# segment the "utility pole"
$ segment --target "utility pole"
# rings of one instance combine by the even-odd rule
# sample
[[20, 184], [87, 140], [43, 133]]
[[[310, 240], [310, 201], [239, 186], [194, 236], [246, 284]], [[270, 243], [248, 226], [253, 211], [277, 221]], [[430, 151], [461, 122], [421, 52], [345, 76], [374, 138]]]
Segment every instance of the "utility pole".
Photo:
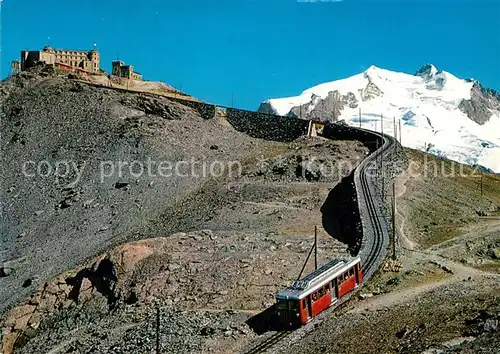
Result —
[[397, 142], [398, 140], [398, 136], [397, 132], [396, 119], [394, 115], [393, 119], [393, 123], [394, 137]]
[[481, 176], [480, 185], [481, 187], [480, 186], [481, 190], [481, 196], [483, 196], [483, 172], [481, 168], [480, 172], [481, 170]]
[[[380, 155], [381, 170], [382, 178], [382, 199], [385, 204], [385, 176], [383, 164], [383, 157], [381, 153]], [[382, 113], [380, 117], [381, 119], [381, 132], [382, 136], [384, 135], [383, 116], [383, 114]], [[382, 138], [383, 140], [383, 137]]]
[[297, 280], [301, 280], [300, 279], [307, 264], [310, 258], [313, 251], [315, 250], [316, 246], [316, 241], [311, 248], [307, 257], [305, 261], [298, 277]]
[[322, 107], [320, 115], [320, 117], [318, 117], [318, 121], [319, 120], [321, 121], [324, 115], [326, 118], [326, 114], [324, 106], [325, 101], [323, 99], [321, 102]]
[[317, 227], [315, 224], [315, 239], [314, 243], [315, 253], [315, 271], [318, 267], [317, 255]]
[[402, 141], [401, 126], [401, 120], [399, 120], [399, 141], [402, 146]]
[[381, 156], [381, 165], [382, 183], [382, 199], [384, 203], [386, 199], [385, 192], [385, 175], [383, 165], [383, 160]]
[[362, 125], [361, 120], [361, 108], [359, 108], [359, 127], [361, 128]]
[[400, 146], [398, 150], [399, 152], [400, 150], [400, 156], [403, 156], [404, 154], [404, 152], [402, 144], [402, 139], [401, 122], [401, 118], [399, 121], [399, 142]]
[[332, 122], [336, 123], [334, 122], [336, 122], [335, 107], [335, 103], [332, 110]]
[[392, 252], [392, 259], [396, 261], [396, 184], [394, 180], [393, 185], [393, 193], [392, 214], [392, 223], [393, 233]]
[[159, 305], [157, 305], [156, 310], [156, 354], [160, 354], [160, 310]]
[[[393, 123], [394, 137], [397, 142], [398, 140], [398, 138], [396, 120], [395, 116], [393, 116]], [[398, 152], [399, 150], [397, 145], [396, 143], [396, 148], [395, 153], [397, 159], [398, 157]]]

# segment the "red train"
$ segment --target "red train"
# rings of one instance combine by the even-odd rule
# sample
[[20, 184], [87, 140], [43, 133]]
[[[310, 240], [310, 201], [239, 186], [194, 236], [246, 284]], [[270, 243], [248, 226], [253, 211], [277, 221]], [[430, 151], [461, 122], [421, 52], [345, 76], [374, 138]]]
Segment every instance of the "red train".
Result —
[[350, 258], [335, 259], [324, 265], [305, 277], [293, 283], [292, 286], [276, 294], [276, 302], [277, 314], [279, 321], [282, 325], [293, 327], [299, 326], [308, 322], [315, 316], [338, 301], [342, 297], [357, 287], [362, 283], [363, 278], [360, 257]]

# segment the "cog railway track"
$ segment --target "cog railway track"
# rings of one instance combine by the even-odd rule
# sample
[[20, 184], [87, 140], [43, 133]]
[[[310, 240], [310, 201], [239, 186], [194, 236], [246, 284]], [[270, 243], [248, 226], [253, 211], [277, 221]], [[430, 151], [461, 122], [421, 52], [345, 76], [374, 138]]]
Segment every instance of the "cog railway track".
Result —
[[[367, 257], [363, 261], [364, 275], [365, 273], [364, 283], [375, 273], [377, 265], [381, 262], [381, 258], [385, 258], [384, 239], [388, 236], [384, 234], [384, 230], [379, 215], [377, 205], [375, 201], [375, 194], [370, 183], [368, 172], [373, 163], [376, 163], [378, 157], [384, 158], [384, 155], [392, 152], [396, 146], [395, 139], [389, 136], [363, 129], [356, 129], [376, 136], [384, 141], [382, 147], [375, 151], [358, 166], [362, 196], [366, 205], [369, 218], [369, 224], [373, 232], [373, 244], [368, 253]], [[283, 331], [277, 332], [257, 344], [245, 353], [250, 354], [264, 353], [286, 338], [295, 331]], [[336, 309], [342, 306], [346, 302], [342, 301], [331, 309]], [[345, 300], [350, 298], [346, 296]]]

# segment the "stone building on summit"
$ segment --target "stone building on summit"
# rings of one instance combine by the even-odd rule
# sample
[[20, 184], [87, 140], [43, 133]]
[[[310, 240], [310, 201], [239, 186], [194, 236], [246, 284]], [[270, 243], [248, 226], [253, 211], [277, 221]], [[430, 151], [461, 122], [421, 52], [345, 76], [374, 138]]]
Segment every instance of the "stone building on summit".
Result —
[[125, 63], [121, 61], [117, 60], [116, 60], [112, 62], [112, 75], [124, 78], [135, 80], [142, 80], [142, 75], [138, 72], [134, 72], [134, 69], [132, 65], [125, 65]]
[[[49, 46], [45, 46], [43, 50], [33, 51], [22, 51], [21, 55], [20, 70], [23, 71], [40, 63], [53, 65], [62, 70], [87, 75], [102, 75], [106, 73], [100, 69], [100, 52], [95, 48], [89, 51], [81, 50], [55, 49]], [[124, 61], [117, 60], [112, 61], [112, 75], [117, 77], [134, 80], [138, 80], [142, 81], [142, 75], [134, 70], [133, 65], [125, 65]], [[14, 66], [14, 61], [12, 67], [12, 73], [20, 68]]]
[[51, 64], [62, 68], [71, 69], [84, 72], [91, 74], [95, 74], [100, 73], [100, 56], [99, 51], [95, 48], [89, 51], [79, 50], [55, 49], [49, 46], [45, 46], [42, 51], [21, 51], [21, 70], [25, 70], [30, 67], [40, 62], [47, 64]]

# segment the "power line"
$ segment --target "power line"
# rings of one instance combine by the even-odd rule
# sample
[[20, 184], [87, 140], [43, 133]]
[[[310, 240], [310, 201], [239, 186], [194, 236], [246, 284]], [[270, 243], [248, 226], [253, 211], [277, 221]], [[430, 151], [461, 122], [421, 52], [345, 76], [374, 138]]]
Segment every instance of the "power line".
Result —
[[392, 226], [393, 230], [392, 237], [393, 235], [392, 250], [392, 259], [395, 260], [396, 258], [396, 184], [394, 180], [393, 183], [393, 193], [392, 214]]
[[317, 248], [317, 226], [315, 226], [315, 239], [314, 243], [315, 253], [315, 269], [316, 271], [318, 266], [318, 262], [317, 255], [318, 257]]

